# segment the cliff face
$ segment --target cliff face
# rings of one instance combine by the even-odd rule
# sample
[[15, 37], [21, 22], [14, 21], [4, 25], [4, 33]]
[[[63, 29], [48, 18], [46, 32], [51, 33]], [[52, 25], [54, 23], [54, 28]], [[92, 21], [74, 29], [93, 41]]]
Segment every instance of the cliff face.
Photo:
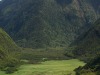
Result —
[[67, 46], [76, 39], [79, 35], [88, 30], [88, 29], [94, 21], [100, 17], [100, 0], [62, 0], [9, 0], [3, 0], [0, 4], [0, 26], [6, 30], [11, 36], [20, 46], [27, 47], [35, 48], [52, 47], [62, 47]]

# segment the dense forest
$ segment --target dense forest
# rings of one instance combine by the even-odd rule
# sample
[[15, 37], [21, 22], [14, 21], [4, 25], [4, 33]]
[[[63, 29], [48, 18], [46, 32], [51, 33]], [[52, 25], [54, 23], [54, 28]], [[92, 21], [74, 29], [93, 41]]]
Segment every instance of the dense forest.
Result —
[[93, 23], [99, 18], [100, 14], [100, 10], [99, 6], [100, 0], [94, 1], [96, 0], [66, 0], [68, 1], [64, 0], [60, 1], [61, 0], [9, 0], [3, 0], [0, 5], [0, 25], [3, 29], [9, 33], [9, 34], [19, 46], [31, 48], [36, 48], [55, 47], [60, 47], [69, 46], [71, 42], [72, 42], [80, 35], [84, 32], [88, 30], [88, 28], [90, 28], [92, 23]]

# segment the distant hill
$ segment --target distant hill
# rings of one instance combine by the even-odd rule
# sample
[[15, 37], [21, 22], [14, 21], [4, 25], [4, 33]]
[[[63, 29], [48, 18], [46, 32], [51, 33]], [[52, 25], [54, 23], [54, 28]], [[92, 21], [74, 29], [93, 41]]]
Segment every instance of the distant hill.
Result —
[[18, 65], [19, 61], [17, 57], [18, 57], [17, 51], [18, 53], [20, 50], [20, 49], [10, 37], [7, 33], [0, 28], [0, 70], [6, 71], [6, 73], [11, 73], [15, 71]]
[[2, 0], [2, 2], [0, 2], [0, 26], [9, 33], [10, 36], [15, 40], [17, 44], [23, 47], [37, 48], [54, 47], [60, 47], [69, 46], [69, 44], [73, 42], [79, 35], [86, 31], [90, 28], [92, 23], [100, 17], [100, 0], [62, 0]]

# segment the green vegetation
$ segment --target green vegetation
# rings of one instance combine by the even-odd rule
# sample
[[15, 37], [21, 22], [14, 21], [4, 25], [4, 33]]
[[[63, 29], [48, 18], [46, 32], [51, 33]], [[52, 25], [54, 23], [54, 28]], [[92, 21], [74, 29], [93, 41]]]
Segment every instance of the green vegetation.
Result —
[[94, 23], [94, 24], [88, 31], [78, 38], [77, 43], [75, 43], [77, 47], [76, 46], [75, 50], [73, 50], [74, 55], [79, 58], [86, 61], [88, 60], [88, 61], [99, 55], [100, 55], [100, 19], [98, 20]]
[[100, 75], [100, 56], [96, 57], [96, 58], [92, 60], [83, 67], [80, 67], [76, 69], [76, 75]]
[[[95, 1], [91, 0], [83, 0], [85, 1], [79, 0], [20, 0], [3, 0], [0, 5], [0, 26], [6, 30], [9, 34], [16, 42], [18, 45], [23, 47], [30, 48], [37, 48], [56, 47], [65, 47], [69, 45], [71, 43], [81, 34], [89, 28], [90, 28], [92, 23], [100, 16], [99, 11], [99, 5], [100, 1], [99, 0]], [[96, 6], [96, 10], [95, 8]]]
[[83, 62], [76, 59], [71, 59], [73, 60], [61, 60], [63, 61], [59, 60], [54, 60], [42, 62], [41, 64], [30, 64], [22, 65], [19, 69], [19, 71], [14, 72], [16, 73], [10, 74], [5, 74], [4, 72], [0, 71], [0, 75], [68, 75], [66, 74], [70, 75], [70, 74], [74, 75], [75, 73], [73, 71], [76, 67], [81, 66], [85, 65], [84, 64]]
[[0, 30], [0, 70], [5, 71], [7, 73], [12, 73], [17, 70], [17, 68], [19, 65], [19, 60], [17, 59], [18, 55], [17, 53], [20, 49], [14, 42], [6, 32], [1, 29]]
[[24, 48], [21, 50], [21, 54], [19, 55], [21, 55], [21, 59], [28, 60], [31, 62], [29, 63], [35, 63], [47, 60], [63, 60], [72, 58], [73, 57], [69, 57], [65, 55], [66, 51], [66, 48], [62, 48], [64, 47], [60, 48], [52, 48], [40, 49], [36, 49]]
[[88, 29], [90, 30], [83, 35], [84, 36], [79, 37], [76, 49], [74, 52], [75, 55], [79, 58], [86, 61], [87, 62], [89, 62], [83, 67], [77, 67], [79, 68], [75, 69], [76, 73], [76, 75], [100, 75], [100, 19], [98, 19], [95, 23], [91, 29]]
[[[76, 75], [100, 75], [100, 55], [100, 19], [98, 19], [100, 16], [100, 0], [94, 1], [96, 0], [2, 0], [0, 3], [0, 27], [1, 27], [6, 30], [4, 32], [1, 28], [0, 31], [0, 71], [1, 69], [0, 74], [5, 75], [57, 75], [75, 75], [75, 71], [74, 73], [73, 71], [75, 68], [76, 73]], [[77, 67], [79, 66], [85, 65], [84, 64], [84, 63], [75, 59], [69, 60], [65, 60], [71, 58], [77, 58], [83, 60], [88, 63], [84, 67]], [[19, 48], [15, 43], [16, 42], [20, 47], [24, 47], [23, 48]], [[20, 64], [25, 64], [23, 65], [19, 68]], [[12, 37], [15, 41], [15, 42], [10, 38]], [[95, 59], [91, 61], [90, 62], [91, 59]], [[21, 59], [22, 61], [19, 60]]]

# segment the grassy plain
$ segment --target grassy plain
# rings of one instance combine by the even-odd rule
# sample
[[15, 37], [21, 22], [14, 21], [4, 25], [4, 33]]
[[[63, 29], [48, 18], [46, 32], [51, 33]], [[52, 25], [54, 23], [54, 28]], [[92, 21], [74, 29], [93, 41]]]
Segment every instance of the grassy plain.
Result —
[[76, 59], [72, 59], [70, 60], [54, 60], [42, 62], [41, 64], [26, 64], [21, 66], [18, 71], [12, 74], [5, 74], [4, 72], [0, 71], [0, 75], [74, 75], [76, 74], [72, 71], [79, 66], [83, 66], [85, 63]]

